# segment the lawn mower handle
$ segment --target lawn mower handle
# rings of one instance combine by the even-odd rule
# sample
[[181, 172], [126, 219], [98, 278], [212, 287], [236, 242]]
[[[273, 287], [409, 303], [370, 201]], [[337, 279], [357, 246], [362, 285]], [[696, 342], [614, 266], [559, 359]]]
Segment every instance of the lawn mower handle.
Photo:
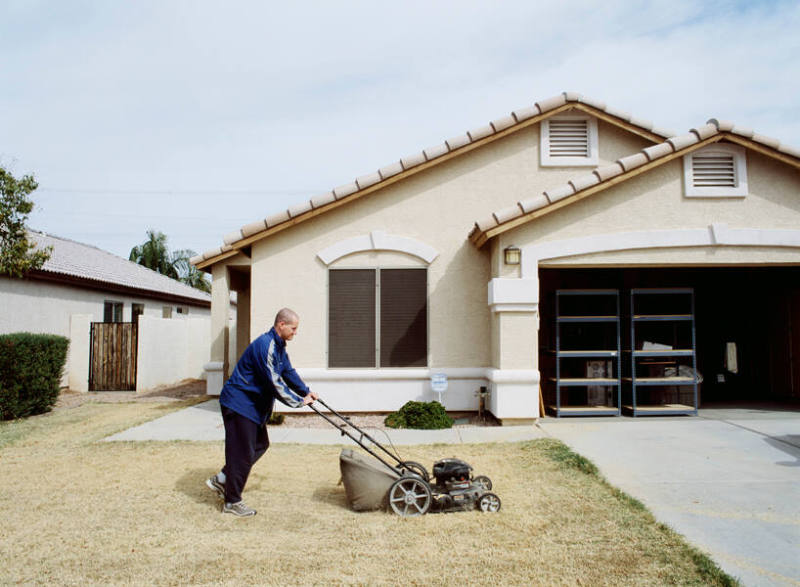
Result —
[[[310, 408], [336, 428], [339, 429], [342, 435], [346, 435], [369, 453], [395, 472], [400, 472], [397, 467], [404, 468], [404, 462], [396, 455], [391, 452], [368, 434], [351, 422], [344, 416], [329, 406], [322, 399], [318, 398], [314, 402], [307, 404]], [[363, 438], [368, 439], [372, 445], [380, 449], [396, 461], [398, 466], [394, 466], [387, 462], [363, 442]], [[337, 424], [334, 420], [313, 405], [318, 402], [343, 422], [343, 424]], [[356, 431], [360, 434], [360, 438], [351, 433], [347, 428], [348, 426]]]

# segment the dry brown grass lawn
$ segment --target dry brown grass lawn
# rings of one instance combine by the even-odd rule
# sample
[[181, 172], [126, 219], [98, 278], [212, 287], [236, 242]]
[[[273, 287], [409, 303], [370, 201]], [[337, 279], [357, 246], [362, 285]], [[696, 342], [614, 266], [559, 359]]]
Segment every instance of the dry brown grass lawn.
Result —
[[260, 511], [256, 517], [244, 520], [221, 515], [216, 497], [203, 483], [222, 464], [222, 442], [106, 443], [101, 438], [180, 406], [151, 403], [90, 404], [0, 426], [0, 520], [0, 555], [3, 584], [364, 584], [373, 585], [528, 584], [605, 585], [723, 584], [728, 580], [678, 536], [655, 522], [650, 514], [596, 477], [551, 458], [563, 447], [550, 441], [507, 444], [402, 448], [403, 456], [430, 465], [435, 459], [457, 455], [491, 478], [503, 505], [500, 513], [433, 514], [407, 520], [387, 513], [354, 513], [347, 508], [338, 468], [339, 447], [275, 445], [255, 467], [245, 493], [246, 502]]

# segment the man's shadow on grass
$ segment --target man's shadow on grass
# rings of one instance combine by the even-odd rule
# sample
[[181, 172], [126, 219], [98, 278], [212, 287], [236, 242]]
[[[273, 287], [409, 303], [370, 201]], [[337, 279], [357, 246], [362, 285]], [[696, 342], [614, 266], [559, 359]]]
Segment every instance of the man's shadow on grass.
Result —
[[[217, 473], [218, 469], [210, 468], [196, 468], [187, 471], [176, 480], [175, 489], [193, 500], [195, 503], [217, 507], [220, 502], [216, 493], [205, 484], [206, 479]], [[312, 498], [316, 502], [342, 508], [349, 509], [343, 484], [336, 485], [321, 485], [313, 491]], [[252, 491], [260, 488], [261, 482], [257, 476], [252, 476], [248, 481], [248, 486]]]
[[175, 481], [175, 489], [188, 497], [197, 503], [212, 506], [219, 506], [220, 501], [215, 491], [211, 490], [204, 482], [219, 470], [212, 468], [202, 468], [192, 469], [186, 472]]

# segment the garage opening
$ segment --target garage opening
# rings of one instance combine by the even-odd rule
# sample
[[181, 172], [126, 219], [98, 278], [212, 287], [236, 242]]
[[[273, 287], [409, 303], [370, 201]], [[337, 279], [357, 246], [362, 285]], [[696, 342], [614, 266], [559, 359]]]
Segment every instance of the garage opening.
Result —
[[[626, 345], [625, 338], [629, 328], [630, 291], [649, 288], [664, 289], [688, 288], [693, 292], [696, 366], [702, 381], [698, 388], [698, 407], [724, 404], [768, 404], [781, 403], [800, 404], [800, 267], [721, 267], [690, 268], [624, 268], [578, 269], [540, 268], [540, 301], [539, 362], [543, 381], [553, 379], [556, 369], [553, 350], [556, 345], [556, 292], [567, 290], [617, 290], [619, 295], [622, 348]], [[574, 396], [588, 391], [570, 389], [572, 404], [592, 401]], [[618, 360], [626, 361], [625, 351]]]

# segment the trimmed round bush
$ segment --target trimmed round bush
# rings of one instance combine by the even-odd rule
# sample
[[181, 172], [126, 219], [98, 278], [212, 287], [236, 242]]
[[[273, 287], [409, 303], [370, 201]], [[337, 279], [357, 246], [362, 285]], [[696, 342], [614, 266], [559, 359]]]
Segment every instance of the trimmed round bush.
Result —
[[452, 427], [454, 420], [447, 415], [444, 406], [437, 401], [423, 402], [409, 401], [401, 407], [399, 411], [388, 415], [384, 421], [385, 425], [394, 428], [425, 429], [443, 429]]

